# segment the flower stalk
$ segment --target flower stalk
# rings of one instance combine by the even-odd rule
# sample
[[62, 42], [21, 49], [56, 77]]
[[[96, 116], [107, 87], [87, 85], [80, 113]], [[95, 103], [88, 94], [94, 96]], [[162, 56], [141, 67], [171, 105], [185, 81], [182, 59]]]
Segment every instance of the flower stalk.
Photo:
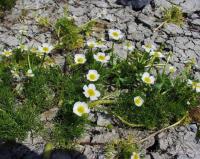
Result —
[[93, 108], [99, 105], [109, 104], [113, 104], [117, 102], [114, 100], [96, 100], [98, 101], [91, 102], [88, 104], [90, 108]]

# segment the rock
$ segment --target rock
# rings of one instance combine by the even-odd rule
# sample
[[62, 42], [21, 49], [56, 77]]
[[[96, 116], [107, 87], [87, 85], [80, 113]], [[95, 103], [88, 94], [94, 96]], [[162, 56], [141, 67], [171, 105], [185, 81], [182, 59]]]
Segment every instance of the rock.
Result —
[[200, 26], [200, 19], [196, 19], [191, 22], [192, 24]]
[[111, 129], [113, 130], [110, 132], [106, 132], [102, 134], [100, 134], [93, 136], [92, 141], [90, 142], [95, 143], [107, 143], [113, 140], [119, 139], [119, 135], [116, 131], [115, 129]]
[[185, 2], [180, 4], [183, 10], [183, 12], [191, 14], [191, 13], [195, 12], [200, 11], [200, 1], [198, 0], [185, 0]]
[[156, 19], [152, 16], [147, 16], [143, 14], [141, 14], [138, 16], [138, 20], [144, 24], [145, 25], [149, 27], [150, 28], [154, 27], [156, 25], [155, 21]]
[[11, 47], [18, 46], [19, 42], [19, 40], [14, 36], [13, 36], [6, 34], [1, 34], [0, 37], [0, 42], [1, 42]]
[[117, 0], [117, 3], [124, 5], [132, 6], [132, 8], [136, 10], [140, 10], [146, 6], [146, 5], [150, 3], [151, 0]]
[[104, 126], [105, 127], [111, 124], [111, 120], [107, 117], [105, 115], [97, 113], [99, 114], [96, 116], [98, 116], [97, 123], [98, 126]]
[[172, 5], [169, 1], [165, 0], [154, 0], [156, 6], [160, 8], [161, 7], [166, 8], [170, 8]]
[[51, 156], [51, 158], [49, 159], [72, 159], [72, 158], [68, 153], [64, 152], [54, 152]]
[[56, 116], [59, 110], [60, 109], [56, 107], [54, 108], [53, 108], [41, 114], [40, 119], [42, 121], [49, 121], [53, 120]]
[[[196, 133], [193, 131], [191, 131], [191, 128], [196, 130], [197, 128], [193, 123], [192, 125], [177, 127], [179, 128], [172, 129], [166, 133], [167, 132], [162, 132], [162, 133], [158, 135], [158, 140], [157, 138], [158, 143], [157, 145], [156, 152], [151, 153], [152, 156], [157, 159], [157, 158], [161, 157], [162, 158], [168, 158], [170, 156], [176, 156], [176, 158], [183, 158], [187, 156], [187, 159], [192, 158], [197, 158], [200, 156], [200, 152], [198, 151], [200, 148], [200, 143], [197, 142], [196, 137]], [[170, 155], [167, 157], [165, 156], [165, 157], [161, 155]]]
[[167, 24], [164, 29], [164, 31], [168, 34], [177, 35], [178, 34], [182, 34], [183, 32], [183, 30], [178, 26], [174, 24]]

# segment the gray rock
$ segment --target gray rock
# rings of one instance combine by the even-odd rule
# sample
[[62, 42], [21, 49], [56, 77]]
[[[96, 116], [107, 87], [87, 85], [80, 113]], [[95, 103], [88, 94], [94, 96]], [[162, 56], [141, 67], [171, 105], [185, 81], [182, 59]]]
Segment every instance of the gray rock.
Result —
[[133, 9], [139, 10], [146, 6], [146, 5], [150, 3], [151, 0], [117, 0], [117, 2], [122, 4], [125, 5], [129, 5], [133, 7]]
[[200, 1], [198, 0], [185, 0], [185, 2], [180, 4], [183, 10], [183, 12], [188, 13], [192, 13], [198, 11], [200, 11]]
[[138, 20], [144, 24], [145, 25], [149, 27], [150, 28], [154, 27], [156, 25], [155, 21], [156, 21], [155, 17], [151, 16], [147, 15], [149, 16], [143, 15], [145, 14], [141, 14], [138, 16]]
[[157, 7], [169, 8], [173, 5], [171, 3], [166, 0], [154, 0], [155, 4]]
[[196, 19], [191, 22], [192, 24], [200, 26], [200, 19]]
[[183, 32], [183, 30], [178, 26], [174, 24], [167, 24], [164, 29], [164, 31], [168, 34], [177, 35], [178, 34], [182, 34]]
[[119, 139], [119, 135], [116, 131], [115, 128], [114, 130], [113, 128], [111, 132], [106, 132], [102, 134], [98, 134], [94, 136], [93, 137], [91, 142], [94, 143], [107, 143], [114, 140]]
[[104, 126], [105, 127], [111, 124], [111, 120], [107, 117], [105, 115], [101, 114], [98, 113], [97, 125], [100, 126]]
[[0, 37], [0, 41], [5, 44], [11, 47], [18, 46], [19, 42], [19, 40], [14, 36], [13, 36], [6, 34], [1, 34]]

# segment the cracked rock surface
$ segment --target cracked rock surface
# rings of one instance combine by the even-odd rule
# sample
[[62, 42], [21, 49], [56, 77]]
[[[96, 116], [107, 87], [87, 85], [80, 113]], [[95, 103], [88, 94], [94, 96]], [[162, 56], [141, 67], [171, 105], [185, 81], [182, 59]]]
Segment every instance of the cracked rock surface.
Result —
[[[91, 19], [98, 18], [100, 22], [105, 23], [107, 28], [116, 28], [121, 30], [125, 33], [125, 38], [133, 43], [135, 47], [140, 49], [142, 44], [149, 42], [153, 42], [158, 45], [165, 43], [164, 51], [173, 51], [174, 53], [171, 64], [175, 66], [179, 72], [181, 71], [188, 60], [192, 58], [196, 61], [196, 66], [194, 69], [194, 74], [196, 78], [200, 79], [200, 0], [154, 0], [154, 3], [148, 4], [142, 11], [135, 11], [129, 6], [124, 6], [116, 4], [116, 0], [24, 0], [18, 0], [11, 12], [9, 11], [0, 25], [0, 48], [9, 48], [18, 46], [19, 42], [19, 30], [26, 28], [28, 32], [28, 36], [22, 42], [36, 46], [46, 42], [54, 42], [54, 40], [51, 36], [51, 32], [41, 29], [37, 24], [35, 20], [37, 16], [48, 17], [52, 20], [54, 20], [62, 16], [64, 12], [64, 7], [67, 4], [70, 14], [75, 18], [77, 24], [80, 25]], [[154, 159], [170, 159], [174, 158], [179, 159], [200, 159], [200, 143], [196, 137], [197, 129], [198, 129], [196, 124], [192, 124], [187, 126], [182, 126], [162, 133], [144, 143], [145, 154], [145, 158]], [[103, 150], [103, 145], [97, 143], [105, 143], [115, 139], [124, 138], [131, 134], [141, 139], [147, 136], [150, 132], [146, 131], [141, 131], [133, 129], [127, 129], [117, 126], [116, 121], [104, 113], [93, 113], [91, 115], [91, 121], [98, 125], [95, 127], [88, 127], [87, 132], [80, 141], [89, 144], [80, 145], [77, 149], [89, 159], [101, 159], [105, 158]], [[174, 4], [179, 5], [183, 10], [185, 17], [185, 21], [183, 26], [179, 27], [173, 24], [167, 24], [156, 32], [153, 30], [162, 23], [162, 14], [163, 8], [168, 8]], [[31, 151], [29, 154], [29, 158], [34, 158], [35, 153], [39, 155], [43, 152], [45, 140], [40, 137], [29, 136], [23, 144], [27, 146]], [[116, 53], [122, 57], [126, 57], [126, 53], [122, 48], [122, 43], [116, 49]], [[60, 159], [65, 158], [75, 158], [69, 155], [66, 157], [61, 152], [62, 157], [56, 157]], [[23, 15], [21, 10], [27, 10], [26, 14], [23, 18], [23, 21], [20, 20]], [[114, 125], [112, 129], [106, 128], [110, 125]], [[62, 57], [57, 57], [59, 62], [62, 60]], [[102, 37], [106, 31], [103, 29]], [[25, 155], [27, 151], [25, 148], [24, 155]], [[35, 152], [33, 156], [31, 152]], [[111, 45], [108, 41], [109, 47]], [[0, 153], [0, 159], [2, 154]]]

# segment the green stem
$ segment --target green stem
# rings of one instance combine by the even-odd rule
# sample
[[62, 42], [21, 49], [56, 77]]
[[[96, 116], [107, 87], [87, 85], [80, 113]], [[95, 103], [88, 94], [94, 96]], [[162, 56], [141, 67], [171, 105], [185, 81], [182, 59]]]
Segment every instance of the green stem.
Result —
[[143, 127], [145, 126], [141, 124], [137, 124], [129, 123], [129, 122], [125, 120], [121, 117], [113, 112], [111, 113], [116, 117], [124, 124], [130, 126], [128, 127], [136, 128]]
[[96, 100], [98, 101], [91, 102], [88, 104], [90, 108], [94, 108], [96, 106], [106, 104], [113, 104], [117, 102], [114, 100]]
[[52, 152], [54, 147], [52, 143], [47, 143], [45, 146], [43, 154], [43, 159], [50, 159], [51, 155]]
[[[94, 108], [96, 106], [106, 104], [113, 104], [117, 102], [114, 100], [97, 100], [99, 101], [95, 101], [88, 104], [90, 108]], [[120, 121], [126, 125], [127, 125], [134, 128], [139, 127], [144, 127], [144, 125], [140, 124], [136, 124], [130, 123], [125, 120], [121, 117], [113, 112], [112, 112], [108, 110], [107, 111], [109, 112], [119, 119]]]
[[114, 58], [114, 41], [112, 44], [112, 48], [110, 49], [112, 49], [111, 60], [113, 66]]
[[41, 64], [39, 68], [39, 70], [40, 70], [44, 62], [46, 55], [45, 53], [44, 53]]
[[166, 67], [168, 64], [170, 60], [172, 53], [173, 52], [170, 52], [167, 57], [167, 61], [165, 65], [164, 66], [163, 70], [162, 75], [164, 75], [166, 71]]
[[158, 131], [157, 131], [154, 133], [143, 139], [139, 141], [139, 143], [143, 143], [143, 142], [148, 140], [149, 138], [153, 137], [158, 134], [166, 130], [176, 126], [182, 123], [188, 116], [188, 112], [183, 116], [184, 117], [180, 119], [180, 120], [173, 124]]
[[156, 58], [156, 56], [153, 56], [153, 57], [150, 62], [150, 66], [148, 70], [148, 72], [150, 72], [154, 64], [154, 62]]
[[28, 61], [29, 69], [31, 69], [30, 59], [29, 54], [28, 52]]

